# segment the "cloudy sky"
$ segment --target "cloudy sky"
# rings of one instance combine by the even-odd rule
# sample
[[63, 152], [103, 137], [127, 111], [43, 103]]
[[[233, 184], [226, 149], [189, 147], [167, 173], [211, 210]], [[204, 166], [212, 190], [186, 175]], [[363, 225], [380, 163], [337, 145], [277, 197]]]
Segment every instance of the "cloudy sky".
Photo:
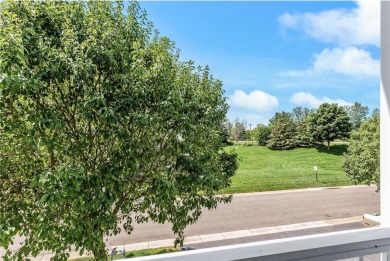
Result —
[[379, 1], [360, 1], [351, 2], [182, 2], [141, 2], [141, 6], [146, 9], [148, 16], [162, 36], [166, 36], [173, 40], [181, 51], [181, 60], [193, 60], [199, 65], [209, 65], [213, 76], [223, 81], [225, 92], [230, 108], [227, 116], [230, 120], [236, 117], [244, 118], [253, 126], [259, 123], [266, 123], [278, 111], [289, 111], [296, 106], [315, 108], [324, 102], [334, 102], [344, 106], [358, 101], [372, 109], [379, 107], [379, 84], [380, 30]]

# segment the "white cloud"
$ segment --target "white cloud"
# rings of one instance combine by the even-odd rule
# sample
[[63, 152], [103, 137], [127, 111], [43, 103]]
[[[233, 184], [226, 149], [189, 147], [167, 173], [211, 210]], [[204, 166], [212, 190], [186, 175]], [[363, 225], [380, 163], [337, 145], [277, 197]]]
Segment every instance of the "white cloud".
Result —
[[255, 90], [248, 94], [241, 90], [236, 90], [233, 94], [228, 97], [229, 99], [228, 101], [230, 106], [249, 109], [253, 109], [260, 112], [269, 111], [273, 109], [278, 107], [278, 102], [277, 98], [269, 94], [259, 90]]
[[257, 125], [258, 124], [266, 124], [268, 123], [270, 118], [272, 118], [275, 113], [275, 111], [263, 113], [259, 113], [255, 114], [248, 112], [229, 110], [228, 114], [227, 115], [228, 120], [233, 121], [237, 118], [239, 119], [243, 119], [246, 121], [248, 130], [249, 129], [254, 129]]
[[353, 104], [341, 99], [333, 99], [326, 97], [318, 98], [311, 94], [312, 93], [298, 92], [300, 93], [296, 93], [291, 97], [290, 102], [291, 102], [296, 105], [302, 106], [306, 106], [311, 108], [315, 108], [319, 107], [322, 103], [336, 103], [342, 106], [351, 105]]
[[329, 10], [317, 13], [310, 12], [302, 14], [295, 14], [285, 13], [279, 17], [279, 21], [285, 28], [302, 29], [307, 36], [324, 42], [337, 44], [343, 46], [347, 46], [368, 44], [380, 47], [380, 0], [359, 0], [356, 1], [357, 7], [353, 9], [339, 9]]
[[380, 71], [380, 61], [372, 58], [370, 53], [364, 50], [353, 47], [343, 49], [338, 48], [330, 49], [324, 49], [316, 58], [314, 65], [314, 71], [331, 71], [348, 75], [356, 75], [375, 76], [379, 75]]
[[299, 77], [305, 76], [312, 75], [319, 72], [332, 72], [346, 75], [359, 76], [379, 76], [380, 72], [380, 61], [372, 58], [370, 52], [354, 47], [344, 48], [346, 49], [336, 48], [330, 49], [326, 48], [319, 54], [315, 55], [315, 59], [312, 68], [306, 70], [298, 71], [289, 71], [280, 73], [282, 76]]
[[284, 14], [278, 17], [279, 22], [284, 26], [288, 28], [295, 28], [298, 26], [301, 19], [301, 15], [293, 15], [289, 13], [284, 13]]
[[281, 76], [296, 77], [301, 77], [305, 76], [314, 75], [314, 70], [310, 69], [306, 70], [299, 71], [291, 70], [283, 72], [280, 73]]

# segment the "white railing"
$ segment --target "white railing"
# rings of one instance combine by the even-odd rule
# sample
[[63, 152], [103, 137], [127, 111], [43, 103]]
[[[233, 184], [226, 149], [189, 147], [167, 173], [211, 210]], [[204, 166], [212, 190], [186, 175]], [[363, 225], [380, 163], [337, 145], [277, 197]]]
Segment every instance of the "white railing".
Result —
[[132, 261], [147, 260], [183, 260], [187, 261], [210, 260], [273, 260], [277, 261], [290, 260], [311, 260], [315, 261], [348, 259], [349, 260], [367, 260], [363, 257], [374, 254], [378, 254], [373, 258], [368, 260], [390, 260], [390, 178], [390, 64], [390, 1], [381, 0], [381, 105], [380, 109], [381, 125], [381, 195], [381, 226], [376, 228], [362, 229], [283, 239], [204, 249], [131, 259]]
[[131, 259], [132, 261], [147, 260], [169, 260], [176, 261], [183, 260], [187, 261], [210, 260], [273, 260], [277, 261], [292, 260], [311, 260], [315, 261], [330, 260], [337, 260], [349, 258], [363, 257], [368, 255], [377, 254], [377, 260], [388, 260], [387, 255], [390, 251], [390, 228], [379, 228], [370, 228], [321, 234], [299, 237], [274, 240], [242, 244], [227, 246], [165, 254]]

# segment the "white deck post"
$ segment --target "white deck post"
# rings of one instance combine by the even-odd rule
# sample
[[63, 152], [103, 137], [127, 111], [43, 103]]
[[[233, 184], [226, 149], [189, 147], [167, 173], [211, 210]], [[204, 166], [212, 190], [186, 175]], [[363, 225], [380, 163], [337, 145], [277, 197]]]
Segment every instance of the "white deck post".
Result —
[[381, 71], [380, 110], [380, 172], [381, 176], [380, 181], [381, 186], [380, 195], [381, 225], [386, 227], [390, 226], [390, 2], [382, 0], [381, 3]]

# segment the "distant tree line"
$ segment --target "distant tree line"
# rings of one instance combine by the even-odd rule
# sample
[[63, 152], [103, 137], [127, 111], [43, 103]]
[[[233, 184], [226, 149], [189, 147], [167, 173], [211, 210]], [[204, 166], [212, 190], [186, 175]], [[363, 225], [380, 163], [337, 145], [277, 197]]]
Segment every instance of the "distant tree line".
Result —
[[348, 177], [356, 184], [376, 184], [379, 191], [380, 186], [380, 155], [379, 151], [380, 147], [380, 121], [379, 110], [375, 109], [370, 116], [368, 107], [356, 102], [352, 105], [346, 106], [342, 106], [335, 104], [324, 103], [317, 109], [313, 109], [298, 107], [294, 108], [291, 112], [278, 112], [269, 120], [269, 124], [259, 124], [253, 129], [248, 130], [246, 120], [236, 118], [233, 122], [226, 121], [224, 125], [225, 141], [234, 141], [253, 140], [257, 141], [259, 146], [266, 146], [270, 149], [277, 150], [284, 150], [298, 148], [308, 148], [317, 146], [326, 142], [329, 149], [330, 143], [336, 139], [342, 139], [348, 141], [348, 147], [344, 157], [343, 169]]
[[343, 107], [336, 104], [325, 103], [320, 105], [317, 110], [299, 107], [294, 108], [291, 112], [286, 112], [276, 113], [274, 117], [270, 119], [271, 132], [266, 145], [271, 149], [278, 150], [291, 149], [299, 147], [312, 147], [316, 146], [320, 143], [326, 142], [329, 150], [330, 142], [336, 139], [343, 139], [348, 138], [352, 125], [348, 116], [347, 110]]
[[314, 147], [325, 142], [330, 149], [330, 142], [336, 139], [348, 139], [352, 130], [358, 130], [360, 126], [366, 119], [369, 111], [368, 107], [364, 106], [357, 102], [352, 105], [346, 106], [341, 106], [337, 104], [324, 103], [320, 105], [318, 109], [312, 109], [300, 107], [296, 107], [290, 112], [277, 112], [269, 121], [269, 125], [261, 124], [257, 125], [253, 130], [247, 128], [247, 122], [243, 117], [242, 119], [236, 118], [232, 121], [226, 121], [223, 127], [223, 131], [225, 140], [235, 141], [256, 140], [260, 146], [266, 146], [270, 149], [279, 150], [293, 149], [298, 147], [305, 148]]
[[[329, 149], [330, 142], [338, 138], [348, 140], [347, 152], [343, 155], [344, 159], [343, 168], [347, 176], [356, 184], [366, 184], [368, 185], [375, 184], [378, 192], [380, 188], [380, 114], [378, 109], [375, 109], [369, 117], [369, 108], [356, 102], [354, 105], [342, 107], [335, 104], [322, 104], [317, 110], [309, 112], [309, 117], [305, 112], [304, 114], [298, 113], [298, 115], [304, 115], [304, 117], [296, 117], [296, 112], [300, 112], [299, 108], [293, 110], [292, 124], [296, 126], [295, 142], [297, 147], [307, 147], [315, 145], [319, 143], [326, 142]], [[285, 144], [293, 144], [294, 139], [286, 139]], [[273, 141], [269, 138], [267, 145], [269, 148]], [[272, 131], [270, 137], [272, 137]]]

